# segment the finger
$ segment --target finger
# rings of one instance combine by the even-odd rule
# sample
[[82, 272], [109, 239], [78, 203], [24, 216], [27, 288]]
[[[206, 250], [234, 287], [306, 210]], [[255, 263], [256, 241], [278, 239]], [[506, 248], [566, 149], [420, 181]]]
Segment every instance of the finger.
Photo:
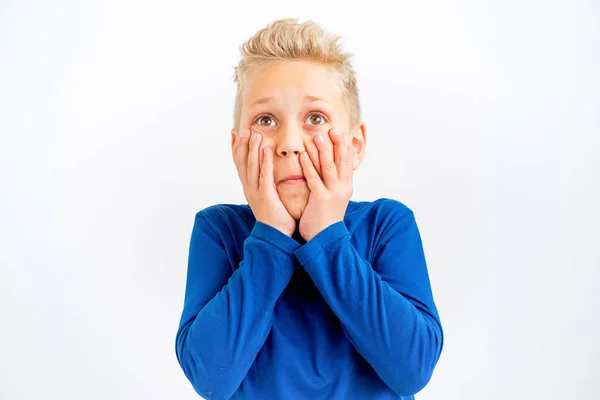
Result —
[[259, 177], [259, 149], [262, 138], [262, 135], [259, 133], [251, 131], [248, 148], [247, 171], [247, 177], [249, 186], [254, 189], [258, 189], [259, 183], [258, 181]]
[[347, 181], [351, 176], [352, 171], [350, 161], [350, 154], [348, 142], [349, 136], [342, 134], [339, 130], [334, 128], [330, 132], [332, 140], [334, 144], [334, 158], [339, 181]]
[[246, 168], [248, 153], [248, 149], [249, 129], [244, 129], [239, 132], [237, 141], [235, 147], [235, 163], [238, 174], [243, 185], [247, 185], [247, 179]]
[[273, 164], [273, 150], [269, 147], [264, 147], [263, 152], [262, 163], [260, 168], [259, 189], [264, 190], [274, 187]]
[[310, 160], [315, 168], [320, 178], [321, 179], [322, 179], [321, 168], [319, 160], [319, 151], [315, 144], [314, 140], [308, 140], [305, 144], [305, 148]]
[[300, 157], [300, 161], [307, 184], [311, 192], [318, 192], [324, 190], [325, 188], [324, 184], [316, 170], [307, 152], [303, 152]]
[[319, 151], [319, 160], [320, 162], [322, 179], [326, 186], [330, 185], [338, 180], [338, 176], [336, 166], [334, 160], [333, 149], [333, 145], [328, 135], [318, 135], [315, 139], [316, 145]]

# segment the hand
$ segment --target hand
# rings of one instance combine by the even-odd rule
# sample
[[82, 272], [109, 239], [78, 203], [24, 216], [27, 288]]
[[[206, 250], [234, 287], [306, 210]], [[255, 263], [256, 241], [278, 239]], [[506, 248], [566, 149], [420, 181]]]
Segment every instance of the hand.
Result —
[[330, 225], [343, 220], [348, 204], [353, 192], [352, 182], [353, 174], [351, 138], [332, 128], [328, 136], [318, 136], [314, 139], [319, 155], [322, 180], [307, 153], [303, 152], [300, 157], [301, 163], [310, 193], [307, 205], [299, 222], [299, 232], [307, 242]]
[[234, 151], [235, 164], [243, 187], [244, 194], [257, 221], [264, 223], [278, 230], [291, 237], [296, 228], [296, 221], [289, 213], [280, 199], [275, 187], [273, 171], [273, 151], [269, 146], [263, 149], [262, 163], [260, 159], [259, 152], [262, 135], [244, 128], [239, 134]]

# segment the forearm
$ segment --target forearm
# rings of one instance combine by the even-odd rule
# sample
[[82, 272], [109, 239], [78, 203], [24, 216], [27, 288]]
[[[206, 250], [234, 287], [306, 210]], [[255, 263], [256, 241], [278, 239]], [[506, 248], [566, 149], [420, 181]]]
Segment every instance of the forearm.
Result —
[[275, 304], [292, 277], [294, 270], [292, 253], [293, 247], [289, 241], [278, 247], [269, 242], [270, 235], [278, 235], [266, 227], [259, 224], [260, 228], [256, 229], [251, 237], [246, 240], [244, 247], [244, 259], [222, 289], [202, 307], [196, 315], [181, 323], [177, 338], [177, 354], [182, 368], [198, 393], [208, 399], [229, 398], [241, 383], [263, 345], [271, 329], [273, 312]]
[[440, 355], [442, 343], [442, 331], [437, 312], [432, 304], [421, 303], [418, 299], [409, 299], [390, 286], [357, 252], [343, 223], [327, 228], [315, 242], [309, 242], [295, 253], [330, 307], [340, 320], [349, 339], [355, 347], [377, 372], [385, 383], [400, 395], [411, 395], [422, 389], [429, 380]]

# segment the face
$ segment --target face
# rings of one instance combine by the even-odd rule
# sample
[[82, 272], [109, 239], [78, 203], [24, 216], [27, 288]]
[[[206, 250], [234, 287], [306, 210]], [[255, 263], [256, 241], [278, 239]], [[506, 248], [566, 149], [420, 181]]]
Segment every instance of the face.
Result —
[[[337, 128], [344, 134], [352, 137], [354, 152], [354, 170], [362, 162], [365, 140], [365, 128], [363, 124], [357, 124], [353, 127], [349, 126], [348, 113], [342, 92], [341, 81], [335, 72], [322, 65], [306, 61], [295, 61], [263, 67], [247, 78], [242, 99], [242, 108], [238, 129], [248, 128], [263, 135], [260, 154], [262, 159], [262, 147], [272, 147], [274, 156], [274, 180], [280, 199], [293, 218], [299, 220], [306, 206], [310, 192], [305, 181], [290, 181], [285, 178], [304, 175], [298, 156], [306, 150], [319, 173], [320, 167], [318, 152], [313, 140], [319, 133], [328, 138], [328, 131], [332, 128]], [[232, 131], [232, 150], [237, 139], [236, 133]]]

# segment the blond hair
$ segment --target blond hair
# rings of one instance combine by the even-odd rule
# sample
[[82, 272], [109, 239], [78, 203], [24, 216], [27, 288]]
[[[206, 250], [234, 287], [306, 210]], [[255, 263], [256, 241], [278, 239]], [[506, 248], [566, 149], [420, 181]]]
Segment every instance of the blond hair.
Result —
[[360, 121], [360, 107], [358, 91], [354, 68], [349, 60], [353, 54], [342, 51], [340, 44], [340, 37], [326, 32], [317, 24], [310, 20], [299, 24], [296, 18], [286, 18], [271, 22], [240, 46], [241, 60], [235, 69], [234, 80], [237, 86], [234, 109], [234, 130], [238, 131], [241, 114], [243, 90], [247, 79], [251, 73], [267, 65], [280, 62], [302, 60], [317, 62], [329, 67], [338, 72], [351, 126]]

